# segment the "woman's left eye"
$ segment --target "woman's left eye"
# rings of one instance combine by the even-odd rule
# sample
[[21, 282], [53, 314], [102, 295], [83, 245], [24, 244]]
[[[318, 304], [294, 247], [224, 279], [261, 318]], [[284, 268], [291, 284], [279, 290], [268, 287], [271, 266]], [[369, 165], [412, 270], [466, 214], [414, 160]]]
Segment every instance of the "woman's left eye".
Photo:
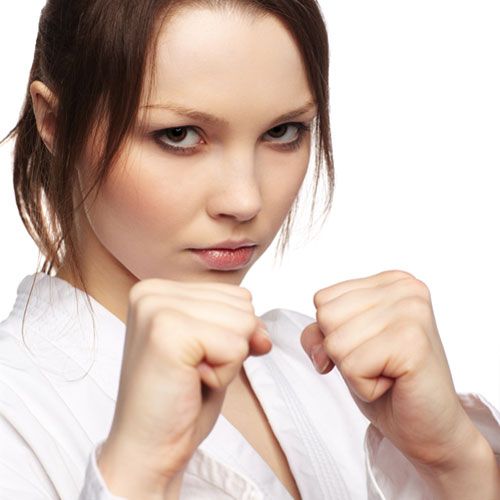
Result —
[[[159, 130], [152, 134], [155, 140], [162, 148], [181, 154], [188, 154], [195, 151], [199, 143], [194, 143], [187, 141], [188, 145], [180, 145], [189, 138], [191, 132], [199, 136], [194, 127], [190, 126], [176, 127]], [[284, 139], [279, 141], [274, 140], [266, 141], [278, 144], [278, 149], [287, 150], [295, 150], [299, 148], [306, 133], [310, 132], [311, 126], [300, 122], [295, 122], [275, 126], [264, 135], [268, 135], [275, 139]], [[175, 145], [167, 143], [165, 139], [174, 143]], [[289, 133], [291, 129], [293, 133]]]

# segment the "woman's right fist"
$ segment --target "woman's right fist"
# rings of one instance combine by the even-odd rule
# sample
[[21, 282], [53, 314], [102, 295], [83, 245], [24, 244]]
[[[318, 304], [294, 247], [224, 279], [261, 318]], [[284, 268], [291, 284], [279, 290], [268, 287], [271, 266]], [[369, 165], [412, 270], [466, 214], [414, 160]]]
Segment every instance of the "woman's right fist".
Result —
[[[265, 354], [271, 349], [271, 340], [259, 330], [264, 325], [255, 314], [251, 294], [247, 289], [234, 285], [219, 283], [191, 283], [160, 279], [147, 279], [137, 283], [130, 289], [126, 334], [117, 400], [112, 425], [107, 439], [102, 448], [98, 463], [109, 487], [116, 484], [114, 493], [129, 494], [125, 483], [138, 485], [142, 480], [151, 484], [179, 476], [200, 443], [212, 429], [220, 413], [226, 388], [238, 374], [247, 356]], [[130, 460], [136, 465], [130, 469]]]

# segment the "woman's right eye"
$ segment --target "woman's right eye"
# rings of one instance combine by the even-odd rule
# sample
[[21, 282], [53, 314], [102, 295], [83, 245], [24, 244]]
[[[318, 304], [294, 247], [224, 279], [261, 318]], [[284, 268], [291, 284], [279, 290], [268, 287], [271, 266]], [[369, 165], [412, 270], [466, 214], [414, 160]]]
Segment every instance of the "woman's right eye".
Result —
[[196, 150], [199, 143], [194, 142], [194, 145], [187, 144], [176, 146], [169, 144], [164, 140], [165, 138], [177, 144], [181, 144], [189, 135], [190, 130], [199, 136], [192, 127], [186, 126], [188, 127], [177, 127], [160, 130], [153, 134], [156, 141], [162, 148], [182, 154], [186, 154]]

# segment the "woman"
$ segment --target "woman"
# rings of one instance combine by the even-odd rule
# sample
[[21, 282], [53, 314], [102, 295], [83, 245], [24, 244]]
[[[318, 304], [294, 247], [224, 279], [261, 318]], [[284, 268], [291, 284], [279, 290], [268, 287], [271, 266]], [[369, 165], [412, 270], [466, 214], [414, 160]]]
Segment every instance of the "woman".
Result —
[[0, 491], [5, 498], [197, 498], [496, 498], [500, 492], [497, 462], [500, 436], [498, 411], [477, 395], [456, 395], [432, 312], [429, 292], [424, 284], [406, 271], [389, 271], [332, 285], [314, 294], [317, 318], [278, 308], [256, 318], [250, 292], [238, 285], [283, 226], [286, 242], [300, 188], [308, 167], [313, 130], [317, 139], [317, 181], [323, 165], [333, 191], [333, 171], [328, 115], [328, 43], [321, 14], [315, 1], [75, 1], [49, 0], [43, 11], [26, 102], [15, 135], [14, 180], [17, 203], [26, 226], [46, 257], [42, 272], [23, 278], [13, 311], [0, 327], [1, 438]]

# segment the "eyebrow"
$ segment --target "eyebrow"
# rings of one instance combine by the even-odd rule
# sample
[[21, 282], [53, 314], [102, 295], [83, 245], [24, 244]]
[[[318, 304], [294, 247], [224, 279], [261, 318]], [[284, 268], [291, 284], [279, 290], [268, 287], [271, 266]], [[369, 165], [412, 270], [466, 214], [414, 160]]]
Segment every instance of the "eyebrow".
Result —
[[[229, 122], [222, 118], [200, 111], [180, 105], [172, 103], [167, 103], [165, 104], [158, 104], [142, 106], [140, 108], [148, 108], [165, 109], [186, 117], [210, 124], [224, 126], [228, 126]], [[296, 109], [281, 115], [274, 120], [273, 123], [289, 120], [303, 114], [311, 109], [316, 105], [315, 101], [308, 101], [306, 104]]]

